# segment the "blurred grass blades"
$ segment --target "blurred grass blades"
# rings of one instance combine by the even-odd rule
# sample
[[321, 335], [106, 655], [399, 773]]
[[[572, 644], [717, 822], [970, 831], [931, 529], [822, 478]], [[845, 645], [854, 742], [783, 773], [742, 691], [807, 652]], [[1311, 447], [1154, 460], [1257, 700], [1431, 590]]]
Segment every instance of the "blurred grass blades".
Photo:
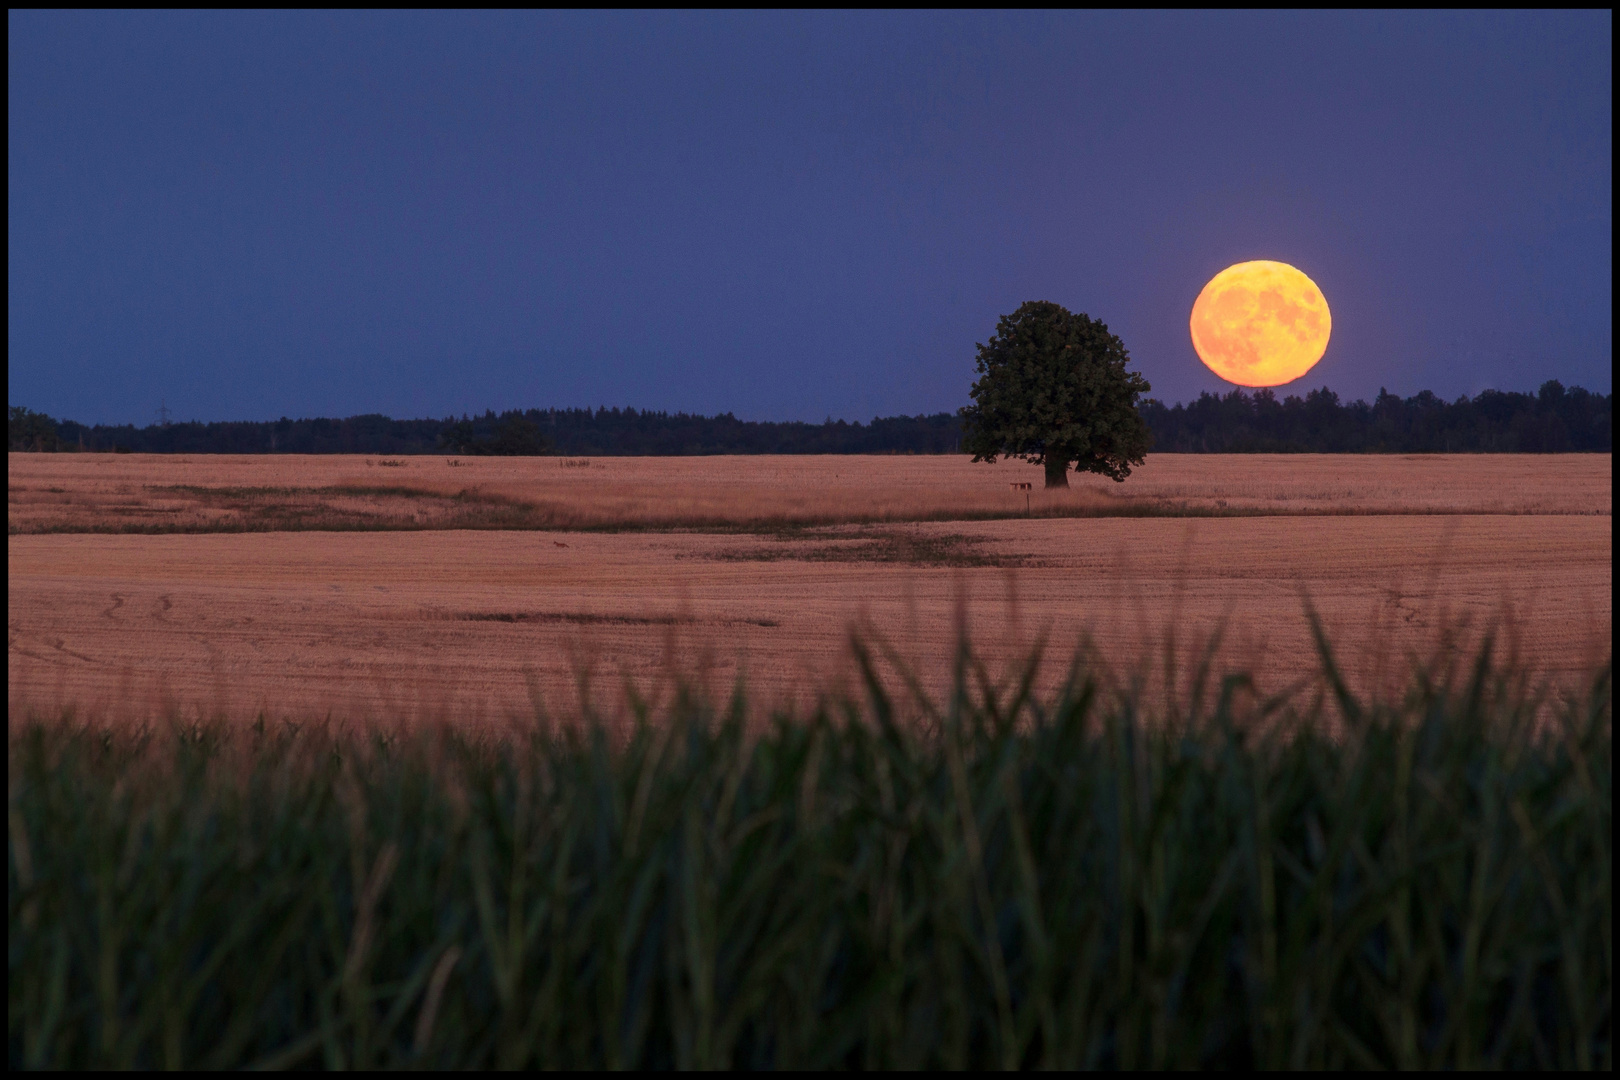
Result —
[[1469, 664], [1416, 665], [1403, 692], [1361, 700], [1344, 684], [1319, 624], [1320, 671], [1287, 695], [1261, 700], [1242, 672], [1218, 670], [1205, 650], [1184, 693], [1156, 697], [1075, 657], [1055, 694], [1036, 694], [1039, 648], [998, 682], [963, 640], [950, 692], [936, 704], [881, 640], [855, 639], [860, 695], [829, 698], [807, 715], [756, 716], [740, 686], [724, 707], [689, 689], [662, 706], [486, 729], [154, 718], [136, 727], [13, 712], [8, 741], [8, 1063], [15, 1068], [139, 1067], [1424, 1068], [1612, 1068], [1612, 660], [1595, 667], [1579, 695], [1544, 692], [1485, 641]]

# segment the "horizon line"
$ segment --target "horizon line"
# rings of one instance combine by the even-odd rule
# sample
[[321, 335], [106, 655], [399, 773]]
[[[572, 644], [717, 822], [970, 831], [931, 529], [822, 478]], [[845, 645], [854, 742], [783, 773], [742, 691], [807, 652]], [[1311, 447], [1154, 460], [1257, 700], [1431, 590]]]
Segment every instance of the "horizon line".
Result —
[[[393, 422], [454, 422], [461, 418], [472, 419], [532, 412], [630, 412], [707, 420], [730, 417], [741, 424], [801, 425], [816, 427], [838, 424], [867, 425], [886, 420], [916, 420], [959, 415], [955, 410], [912, 414], [900, 413], [863, 420], [828, 417], [822, 421], [804, 420], [766, 420], [739, 418], [730, 410], [713, 413], [702, 413], [627, 405], [590, 405], [516, 407], [499, 410], [489, 408], [477, 413], [465, 411], [441, 417], [430, 416], [400, 417], [378, 412], [362, 412], [341, 416], [283, 416], [265, 419], [163, 420], [140, 425], [133, 421], [85, 423], [68, 417], [51, 417], [52, 421], [92, 428], [132, 427], [138, 430], [182, 424], [244, 423], [253, 424], [323, 420], [339, 421], [378, 416]], [[1143, 404], [1152, 403], [1169, 409], [1184, 408], [1206, 398], [1224, 399], [1236, 394], [1251, 396], [1264, 392], [1275, 394], [1277, 388], [1233, 386], [1224, 392], [1201, 391], [1196, 399], [1167, 403], [1154, 397], [1143, 397]], [[1488, 392], [1537, 397], [1541, 387], [1527, 390], [1504, 390], [1487, 386], [1474, 394], [1462, 394], [1451, 400], [1434, 393], [1437, 399], [1447, 404], [1465, 400], [1472, 402]], [[1335, 395], [1341, 408], [1354, 403], [1371, 404], [1364, 398], [1344, 398], [1325, 384], [1315, 389], [1290, 393], [1277, 399], [1286, 402], [1290, 397], [1304, 401], [1310, 396], [1324, 391]], [[1557, 383], [1566, 393], [1579, 390], [1596, 397], [1612, 397], [1612, 390], [1601, 393], [1576, 384], [1565, 386], [1557, 379], [1548, 379], [1541, 384]], [[1433, 391], [1420, 390], [1410, 396], [1392, 395], [1405, 402]], [[164, 403], [154, 413], [169, 411]], [[1385, 387], [1380, 387], [1379, 397], [1389, 393]], [[13, 408], [28, 408], [8, 403], [8, 412]]]

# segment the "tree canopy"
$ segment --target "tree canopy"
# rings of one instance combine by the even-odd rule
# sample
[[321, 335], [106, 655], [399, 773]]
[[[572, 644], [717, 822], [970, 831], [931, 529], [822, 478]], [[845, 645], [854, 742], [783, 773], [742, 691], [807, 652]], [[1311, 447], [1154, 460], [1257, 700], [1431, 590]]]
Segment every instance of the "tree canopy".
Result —
[[439, 437], [439, 446], [461, 454], [497, 456], [538, 456], [548, 454], [551, 448], [534, 421], [521, 414], [516, 414], [505, 419], [490, 439], [480, 438], [476, 424], [469, 420], [449, 423]]
[[[844, 454], [949, 454], [961, 451], [962, 417], [955, 413], [877, 418], [867, 423], [829, 420], [824, 423], [743, 421], [730, 414], [708, 416], [629, 409], [531, 409], [439, 419], [394, 419], [376, 414], [347, 417], [129, 425], [88, 425], [11, 405], [7, 448], [13, 451], [265, 454], [419, 454], [479, 452], [455, 448], [472, 443], [495, 444], [516, 417], [531, 421], [554, 453], [569, 455]], [[1547, 381], [1538, 392], [1485, 391], [1447, 401], [1428, 391], [1404, 398], [1382, 391], [1373, 402], [1342, 399], [1326, 387], [1300, 394], [1234, 389], [1221, 395], [1205, 394], [1183, 405], [1144, 399], [1138, 407], [1152, 434], [1155, 453], [1606, 453], [1612, 451], [1612, 395]]]
[[1612, 451], [1612, 396], [1548, 380], [1534, 394], [1490, 389], [1447, 402], [1429, 390], [1404, 399], [1382, 388], [1374, 401], [1344, 400], [1327, 387], [1280, 397], [1270, 389], [1228, 391], [1223, 396], [1206, 393], [1184, 405], [1145, 400], [1141, 410], [1154, 435], [1154, 450], [1164, 453], [1604, 453]]
[[970, 391], [973, 404], [961, 410], [965, 430], [964, 449], [972, 453], [974, 461], [994, 461], [999, 454], [1045, 465], [1046, 487], [1066, 487], [1068, 466], [1124, 481], [1135, 464], [1140, 466], [1151, 443], [1150, 431], [1138, 410], [1138, 398], [1152, 389], [1139, 374], [1125, 370], [1130, 357], [1124, 345], [1102, 322], [1050, 302], [1031, 301], [999, 320], [995, 336], [978, 346], [977, 367], [980, 376]]
[[8, 406], [8, 449], [41, 452], [56, 451], [61, 443], [56, 422], [50, 416], [19, 406]]

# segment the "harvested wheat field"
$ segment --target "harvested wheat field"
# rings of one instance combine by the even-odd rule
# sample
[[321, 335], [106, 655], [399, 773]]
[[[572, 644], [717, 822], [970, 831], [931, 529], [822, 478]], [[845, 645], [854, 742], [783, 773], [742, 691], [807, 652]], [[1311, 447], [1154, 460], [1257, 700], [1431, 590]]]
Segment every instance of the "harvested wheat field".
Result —
[[[976, 463], [959, 456], [742, 456], [659, 458], [368, 458], [345, 456], [212, 456], [13, 454], [8, 456], [8, 527], [10, 534], [50, 532], [184, 532], [450, 528], [665, 529], [998, 519], [1030, 516], [1205, 516], [1402, 514], [1612, 514], [1612, 459], [1607, 455], [1434, 455], [1400, 456], [1256, 455], [1155, 455], [1123, 485], [1094, 475], [1075, 476], [1068, 492], [1044, 492], [1041, 470], [1020, 462]], [[1028, 500], [1010, 484], [1033, 482]]]
[[1429, 654], [1445, 626], [1477, 630], [1508, 613], [1508, 637], [1533, 668], [1555, 678], [1585, 669], [1612, 649], [1611, 457], [1158, 456], [1123, 485], [1082, 477], [1068, 493], [1032, 492], [1030, 517], [1010, 482], [1040, 479], [1034, 467], [929, 457], [767, 457], [478, 460], [234, 457], [9, 455], [8, 691], [13, 702], [146, 714], [156, 705], [207, 711], [427, 715], [530, 710], [535, 697], [568, 712], [586, 680], [601, 705], [615, 704], [627, 678], [650, 696], [704, 657], [719, 688], [741, 675], [767, 699], [799, 698], [848, 673], [848, 629], [859, 623], [890, 643], [931, 688], [946, 682], [960, 613], [993, 667], [1043, 635], [1058, 656], [1089, 637], [1101, 658], [1124, 668], [1170, 628], [1185, 648], [1226, 626], [1225, 655], [1278, 688], [1315, 663], [1301, 598], [1314, 602], [1360, 681], [1403, 675], [1407, 653]]

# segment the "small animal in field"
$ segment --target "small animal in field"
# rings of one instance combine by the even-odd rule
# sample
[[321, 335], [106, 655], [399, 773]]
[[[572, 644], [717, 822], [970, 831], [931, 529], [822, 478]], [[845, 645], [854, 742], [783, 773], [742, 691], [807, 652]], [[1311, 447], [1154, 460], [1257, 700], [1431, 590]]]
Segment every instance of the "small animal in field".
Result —
[[557, 541], [553, 541], [554, 545], [556, 546], [565, 548], [569, 546], [569, 545], [563, 542]]

